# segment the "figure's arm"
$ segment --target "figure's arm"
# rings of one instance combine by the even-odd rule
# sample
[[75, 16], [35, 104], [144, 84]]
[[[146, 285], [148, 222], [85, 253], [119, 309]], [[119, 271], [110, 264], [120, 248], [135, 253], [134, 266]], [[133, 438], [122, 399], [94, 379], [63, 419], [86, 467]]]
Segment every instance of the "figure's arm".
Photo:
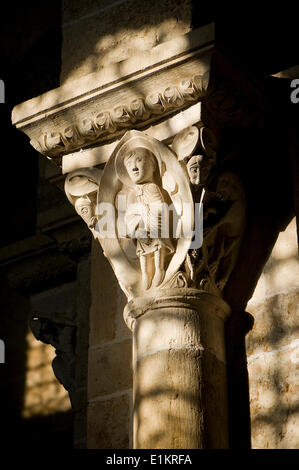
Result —
[[147, 217], [145, 204], [138, 203], [134, 203], [129, 205], [125, 214], [125, 222], [127, 229], [129, 239], [130, 238], [147, 238], [146, 221]]
[[158, 238], [162, 228], [163, 216], [165, 208], [165, 202], [158, 184], [152, 183], [146, 186], [144, 193], [144, 201], [147, 207], [147, 229], [148, 237], [150, 237], [150, 232], [152, 238]]

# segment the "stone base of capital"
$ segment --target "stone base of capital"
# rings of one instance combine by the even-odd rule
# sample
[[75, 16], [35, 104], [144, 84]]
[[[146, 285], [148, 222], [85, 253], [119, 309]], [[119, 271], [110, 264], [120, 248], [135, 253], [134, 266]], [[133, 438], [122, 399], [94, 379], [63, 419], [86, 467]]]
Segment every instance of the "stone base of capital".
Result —
[[134, 449], [201, 449], [228, 448], [228, 419], [225, 338], [225, 322], [231, 312], [228, 304], [218, 297], [195, 289], [177, 288], [152, 291], [143, 297], [130, 301], [125, 308], [124, 316], [128, 325], [133, 332], [134, 410]]

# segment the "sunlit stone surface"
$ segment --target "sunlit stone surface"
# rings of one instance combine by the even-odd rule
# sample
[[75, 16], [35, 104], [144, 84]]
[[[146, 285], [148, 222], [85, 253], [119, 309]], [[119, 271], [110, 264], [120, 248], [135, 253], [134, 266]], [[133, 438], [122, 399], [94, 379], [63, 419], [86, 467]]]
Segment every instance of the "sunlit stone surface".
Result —
[[59, 412], [71, 409], [68, 393], [64, 388], [57, 380], [53, 373], [51, 363], [55, 356], [55, 351], [51, 345], [44, 344], [36, 340], [30, 331], [26, 336], [27, 346], [27, 357], [25, 379], [25, 385], [23, 411], [22, 413], [24, 418], [30, 418], [34, 416], [45, 416]]

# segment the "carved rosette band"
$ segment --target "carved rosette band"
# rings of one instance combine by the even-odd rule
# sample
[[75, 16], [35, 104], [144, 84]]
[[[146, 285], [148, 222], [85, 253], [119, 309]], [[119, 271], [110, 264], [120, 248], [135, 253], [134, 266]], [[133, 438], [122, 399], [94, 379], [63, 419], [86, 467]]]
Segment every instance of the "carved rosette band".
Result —
[[56, 130], [53, 126], [53, 130], [45, 133], [38, 140], [32, 139], [31, 143], [34, 148], [41, 153], [51, 157], [63, 154], [84, 146], [99, 142], [108, 136], [112, 137], [116, 134], [121, 134], [125, 132], [127, 128], [131, 128], [138, 123], [144, 123], [153, 119], [160, 115], [166, 115], [183, 108], [191, 103], [199, 100], [204, 96], [208, 86], [209, 76], [208, 72], [202, 75], [196, 75], [191, 78], [183, 79], [177, 85], [170, 84], [160, 91], [154, 92], [144, 97], [137, 96], [128, 102], [119, 104], [111, 110], [106, 109], [92, 112], [90, 116], [84, 114], [84, 118], [71, 125], [67, 126], [61, 131]]

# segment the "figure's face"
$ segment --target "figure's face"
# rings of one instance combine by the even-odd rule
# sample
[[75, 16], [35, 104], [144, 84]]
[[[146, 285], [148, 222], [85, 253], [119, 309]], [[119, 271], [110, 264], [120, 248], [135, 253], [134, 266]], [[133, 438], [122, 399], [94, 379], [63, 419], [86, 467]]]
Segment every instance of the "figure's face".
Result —
[[75, 208], [77, 212], [82, 218], [86, 223], [88, 226], [91, 220], [91, 219], [94, 215], [93, 211], [92, 204], [89, 198], [80, 197], [76, 202], [75, 204]]
[[204, 160], [203, 156], [195, 156], [197, 157], [192, 157], [192, 161], [190, 158], [190, 164], [188, 161], [187, 168], [188, 173], [190, 181], [190, 182], [193, 186], [197, 187], [201, 185], [204, 185], [208, 177], [210, 169], [209, 165]]
[[194, 185], [198, 186], [201, 182], [201, 178], [200, 163], [197, 163], [187, 168], [191, 184]]
[[132, 152], [125, 157], [124, 162], [125, 167], [132, 182], [136, 184], [140, 184], [152, 181], [155, 169], [155, 165], [152, 157], [149, 151], [143, 148], [137, 148]]

